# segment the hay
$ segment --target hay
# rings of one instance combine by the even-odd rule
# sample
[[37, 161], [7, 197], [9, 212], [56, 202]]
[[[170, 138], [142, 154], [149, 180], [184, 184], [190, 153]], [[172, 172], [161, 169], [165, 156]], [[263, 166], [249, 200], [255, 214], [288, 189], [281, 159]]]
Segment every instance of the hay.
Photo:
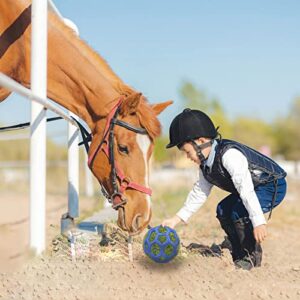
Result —
[[[133, 236], [131, 238], [114, 223], [107, 223], [105, 226], [104, 238], [99, 234], [75, 230], [71, 231], [71, 236], [67, 237], [60, 235], [55, 237], [52, 241], [52, 245], [50, 255], [56, 257], [76, 261], [85, 260], [108, 261], [134, 261], [144, 259], [145, 255], [143, 249], [143, 235]], [[194, 253], [181, 244], [178, 255], [175, 259], [177, 261], [183, 260]]]
[[[130, 260], [128, 253], [128, 236], [114, 224], [106, 224], [104, 239], [101, 234], [99, 235], [95, 233], [73, 230], [69, 232], [67, 237], [60, 235], [55, 237], [52, 241], [51, 256], [64, 258], [75, 261], [88, 259], [91, 260], [105, 261], [112, 260]], [[133, 258], [135, 254], [135, 251], [141, 248], [141, 240], [138, 238], [133, 238], [132, 244]]]

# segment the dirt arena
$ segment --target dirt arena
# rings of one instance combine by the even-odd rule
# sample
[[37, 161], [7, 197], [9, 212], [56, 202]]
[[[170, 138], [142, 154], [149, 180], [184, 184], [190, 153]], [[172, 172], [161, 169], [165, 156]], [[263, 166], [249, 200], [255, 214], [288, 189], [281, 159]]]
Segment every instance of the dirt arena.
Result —
[[[274, 212], [268, 226], [268, 238], [263, 244], [264, 254], [262, 267], [250, 271], [236, 270], [231, 262], [229, 252], [225, 249], [222, 256], [201, 256], [197, 250], [189, 251], [184, 247], [193, 242], [209, 246], [221, 243], [224, 236], [215, 217], [215, 207], [221, 195], [219, 191], [214, 192], [203, 208], [193, 217], [189, 225], [179, 227], [177, 231], [183, 244], [179, 256], [173, 261], [164, 265], [155, 264], [145, 257], [141, 250], [141, 237], [135, 238], [133, 246], [134, 260], [132, 264], [126, 255], [126, 247], [121, 251], [116, 245], [98, 249], [93, 257], [85, 257], [73, 262], [67, 252], [63, 252], [59, 255], [53, 251], [53, 241], [59, 232], [59, 223], [60, 215], [65, 212], [66, 206], [65, 196], [48, 196], [47, 209], [47, 251], [42, 257], [32, 258], [26, 249], [28, 244], [28, 201], [26, 197], [11, 191], [1, 192], [0, 209], [0, 230], [1, 234], [0, 251], [0, 299], [196, 299], [300, 299], [300, 201], [298, 197], [300, 182], [295, 180], [289, 180], [288, 194], [285, 200]], [[154, 216], [152, 224], [158, 224], [163, 218], [172, 214], [169, 203], [154, 202]], [[92, 199], [82, 199], [80, 206], [83, 215], [92, 210], [98, 204]], [[157, 191], [158, 198], [162, 191]]]

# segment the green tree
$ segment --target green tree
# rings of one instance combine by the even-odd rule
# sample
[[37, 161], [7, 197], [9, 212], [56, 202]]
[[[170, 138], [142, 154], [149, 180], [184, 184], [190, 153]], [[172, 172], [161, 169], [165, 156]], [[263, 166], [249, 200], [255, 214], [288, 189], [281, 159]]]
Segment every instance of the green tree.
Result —
[[165, 147], [168, 143], [168, 138], [165, 136], [159, 136], [155, 141], [154, 154], [153, 152], [154, 160], [155, 162], [160, 163], [165, 161], [168, 160], [168, 154]]
[[182, 107], [188, 107], [192, 109], [198, 109], [203, 111], [209, 115], [213, 121], [215, 125], [220, 127], [219, 131], [224, 137], [228, 138], [232, 138], [232, 128], [231, 123], [227, 116], [225, 111], [220, 102], [217, 98], [212, 98], [208, 97], [206, 93], [198, 88], [192, 83], [188, 81], [184, 81], [181, 86], [179, 90], [182, 102]]
[[180, 87], [179, 92], [180, 95], [183, 101], [183, 107], [188, 107], [192, 109], [207, 110], [209, 107], [209, 100], [206, 94], [201, 90], [195, 87], [192, 83], [188, 81], [184, 81]]
[[273, 152], [276, 148], [276, 142], [274, 137], [274, 133], [271, 125], [259, 119], [252, 118], [248, 117], [239, 117], [234, 121], [233, 128], [233, 139], [238, 141], [251, 147], [259, 150], [263, 146], [269, 146]]
[[300, 160], [300, 101], [300, 97], [296, 97], [294, 100], [286, 117], [282, 117], [275, 120], [274, 125], [274, 135], [276, 142], [276, 153], [284, 155], [285, 159], [296, 160]]

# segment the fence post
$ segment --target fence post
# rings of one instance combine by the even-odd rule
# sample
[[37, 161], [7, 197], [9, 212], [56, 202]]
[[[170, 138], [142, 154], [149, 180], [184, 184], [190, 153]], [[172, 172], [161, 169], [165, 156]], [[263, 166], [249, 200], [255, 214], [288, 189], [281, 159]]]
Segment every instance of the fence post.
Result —
[[[79, 216], [79, 149], [78, 145], [79, 141], [79, 131], [77, 127], [69, 123], [68, 128], [68, 211], [70, 217], [75, 218]], [[78, 117], [72, 113], [69, 115], [75, 118], [78, 119]]]
[[[31, 130], [30, 153], [30, 246], [36, 254], [41, 254], [45, 248], [45, 224], [46, 202], [46, 111], [42, 105], [32, 102], [31, 107]], [[31, 53], [31, 89], [34, 94], [42, 98], [46, 98], [47, 82], [47, 0], [32, 0], [32, 30]]]

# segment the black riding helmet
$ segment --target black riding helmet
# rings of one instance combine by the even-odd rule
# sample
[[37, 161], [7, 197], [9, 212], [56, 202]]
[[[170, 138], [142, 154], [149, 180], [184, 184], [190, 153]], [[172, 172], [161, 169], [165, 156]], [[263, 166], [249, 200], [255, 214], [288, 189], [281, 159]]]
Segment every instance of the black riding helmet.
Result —
[[204, 112], [197, 110], [193, 110], [186, 108], [179, 114], [174, 118], [170, 126], [169, 135], [170, 141], [166, 148], [170, 148], [176, 146], [179, 148], [186, 142], [192, 141], [200, 137], [202, 137], [214, 139], [218, 136], [218, 132], [214, 125], [212, 121]]

